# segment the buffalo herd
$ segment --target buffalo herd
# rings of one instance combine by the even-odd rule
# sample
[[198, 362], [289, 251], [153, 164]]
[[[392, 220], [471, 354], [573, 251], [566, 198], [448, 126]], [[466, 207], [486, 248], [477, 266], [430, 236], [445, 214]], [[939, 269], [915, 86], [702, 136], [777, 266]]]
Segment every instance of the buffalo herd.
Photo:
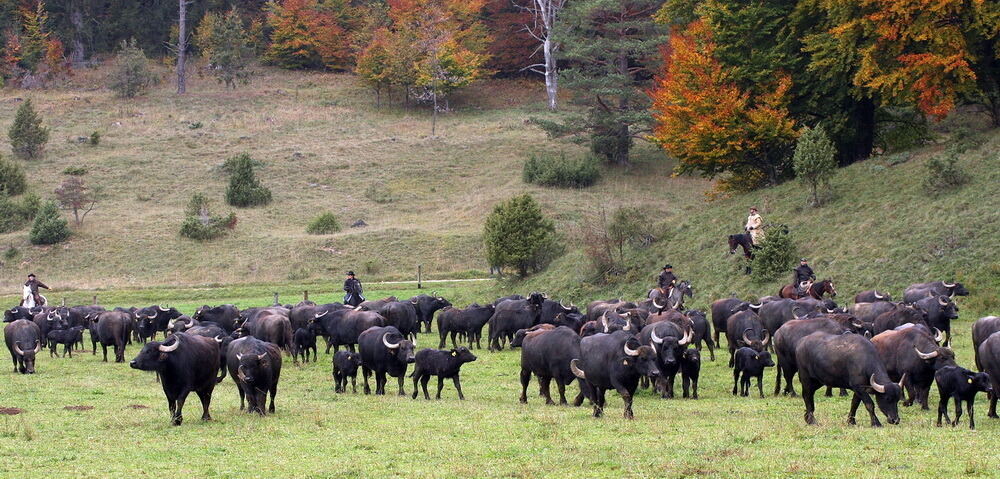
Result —
[[[4, 311], [4, 335], [15, 373], [34, 374], [37, 354], [44, 346], [56, 357], [61, 344], [64, 356], [82, 345], [87, 331], [95, 355], [98, 343], [107, 362], [109, 348], [116, 362], [124, 362], [127, 344], [143, 344], [130, 367], [155, 372], [165, 394], [174, 425], [181, 425], [184, 401], [192, 391], [198, 395], [207, 421], [213, 389], [228, 374], [237, 386], [242, 409], [262, 415], [273, 413], [284, 354], [305, 362], [317, 360], [317, 340], [321, 337], [332, 356], [334, 391], [344, 394], [350, 377], [353, 392], [360, 367], [365, 395], [373, 393], [368, 380], [374, 375], [376, 396], [385, 394], [389, 376], [397, 380], [398, 394], [406, 395], [404, 380], [412, 364], [412, 397], [430, 399], [427, 385], [433, 375], [438, 379], [436, 399], [440, 399], [446, 378], [452, 381], [459, 399], [464, 399], [459, 373], [463, 365], [477, 360], [471, 350], [482, 347], [482, 330], [488, 326], [487, 350], [499, 351], [507, 347], [520, 349], [520, 403], [528, 402], [527, 391], [533, 375], [547, 404], [555, 404], [550, 386], [555, 383], [559, 404], [592, 404], [594, 417], [603, 415], [608, 390], [614, 390], [624, 400], [624, 417], [632, 419], [635, 394], [647, 388], [661, 398], [673, 398], [676, 375], [681, 375], [683, 397], [697, 399], [702, 345], [707, 346], [712, 361], [724, 335], [733, 374], [732, 395], [749, 396], [753, 378], [762, 398], [765, 369], [774, 367], [774, 395], [797, 395], [792, 380], [798, 374], [807, 424], [816, 424], [814, 393], [823, 388], [853, 395], [847, 421], [853, 425], [858, 408], [864, 404], [872, 426], [881, 426], [876, 407], [892, 425], [900, 422], [898, 403], [929, 409], [929, 392], [936, 383], [940, 398], [937, 424], [957, 425], [964, 406], [974, 429], [973, 403], [976, 392], [986, 392], [990, 402], [989, 417], [996, 418], [997, 393], [1000, 388], [1000, 317], [990, 316], [974, 322], [972, 334], [976, 373], [958, 366], [952, 346], [952, 321], [958, 317], [957, 297], [970, 294], [962, 284], [940, 281], [910, 285], [897, 302], [886, 292], [875, 289], [858, 293], [850, 307], [841, 307], [828, 297], [791, 299], [769, 296], [750, 301], [734, 297], [715, 300], [707, 312], [684, 308], [684, 297], [694, 297], [689, 282], [669, 296], [653, 294], [637, 302], [618, 299], [591, 301], [584, 310], [539, 292], [502, 297], [489, 304], [459, 308], [434, 293], [401, 300], [391, 297], [365, 302], [356, 307], [308, 302], [241, 309], [233, 305], [201, 306], [189, 317], [176, 309], [158, 305], [107, 310], [99, 306], [12, 308]], [[417, 334], [429, 332], [436, 315], [440, 349], [416, 349]], [[572, 402], [567, 399], [567, 385], [579, 385]], [[948, 401], [955, 401], [955, 420], [948, 415]]]

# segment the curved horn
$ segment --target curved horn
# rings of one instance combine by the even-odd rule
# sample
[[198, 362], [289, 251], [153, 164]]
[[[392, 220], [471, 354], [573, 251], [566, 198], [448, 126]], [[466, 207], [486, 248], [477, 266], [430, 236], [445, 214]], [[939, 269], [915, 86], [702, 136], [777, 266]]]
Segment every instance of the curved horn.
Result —
[[664, 340], [664, 338], [662, 338], [658, 337], [656, 333], [655, 328], [651, 328], [651, 339], [653, 343], [657, 344], [661, 344]]
[[240, 380], [245, 382], [246, 381], [246, 377], [244, 373], [243, 372], [242, 366], [241, 364], [238, 368], [237, 372], [237, 376]]
[[946, 288], [953, 288], [958, 284], [956, 283], [949, 283], [942, 281], [942, 285]]
[[267, 355], [267, 352], [266, 352], [259, 354], [257, 357], [258, 361], [262, 361]]
[[924, 360], [932, 359], [936, 358], [940, 353], [936, 350], [931, 353], [924, 353], [919, 350], [915, 344], [913, 348], [919, 357]]
[[631, 356], [638, 356], [640, 351], [629, 348], [627, 341], [626, 341], [625, 345], [624, 343], [623, 349], [626, 355]]
[[945, 339], [945, 337], [944, 333], [937, 328], [933, 328], [935, 335], [934, 333], [934, 338], [935, 342], [940, 343]]
[[193, 321], [190, 321], [185, 323], [184, 328], [186, 330], [191, 328], [194, 327]]
[[387, 334], [383, 335], [382, 341], [385, 346], [389, 349], [395, 349], [399, 347], [399, 343], [395, 343], [395, 344], [388, 342], [387, 337], [388, 332]]
[[742, 334], [742, 340], [745, 344], [749, 344], [752, 342], [748, 339], [747, 335], [747, 331], [751, 331], [751, 328], [746, 328]]
[[877, 393], [881, 394], [885, 392], [885, 386], [878, 384], [875, 379], [875, 374], [870, 375], [870, 385]]
[[24, 352], [19, 348], [18, 343], [17, 341], [14, 341], [13, 346], [14, 352], [19, 356], [23, 356]]
[[631, 321], [626, 321], [626, 325], [623, 328], [624, 331], [631, 331]]
[[180, 343], [179, 339], [175, 340], [174, 344], [170, 346], [166, 346], [161, 344], [158, 349], [159, 351], [163, 353], [167, 353], [175, 351], [179, 347]]
[[769, 342], [770, 341], [770, 337], [769, 333], [765, 328], [762, 332], [763, 337], [762, 340], [762, 344], [766, 346]]
[[175, 321], [173, 320], [169, 320], [168, 323], [167, 328], [169, 329], [173, 329], [174, 325], [175, 325]]
[[577, 365], [578, 359], [572, 359], [570, 362], [570, 368], [573, 374], [577, 377], [581, 379], [586, 379], [586, 375], [584, 371], [580, 369]]
[[945, 299], [947, 298], [943, 296], [940, 296], [938, 301], [941, 306], [946, 306], [949, 304], [949, 300]]
[[664, 308], [665, 307], [657, 303], [655, 298], [653, 298], [652, 301], [652, 303], [655, 309], [660, 310], [662, 311]]
[[40, 340], [37, 340], [36, 338], [36, 346], [34, 350], [35, 353], [37, 354], [41, 349], [41, 345]]
[[242, 358], [243, 354], [238, 352], [236, 356], [238, 361], [240, 361]]
[[904, 373], [901, 377], [900, 382], [899, 380], [898, 386], [901, 388], [903, 388], [904, 382], [905, 382], [907, 373]]
[[220, 344], [224, 341], [224, 337], [221, 335], [214, 337], [215, 341]]
[[877, 289], [872, 291], [874, 291], [874, 297], [877, 299], [885, 299], [885, 296], [878, 294]]
[[170, 310], [159, 305], [157, 305], [157, 308], [161, 311], [166, 312]]
[[330, 310], [327, 310], [322, 313], [318, 313], [314, 314], [314, 319], [317, 319], [326, 315], [329, 311]]
[[763, 303], [759, 303], [755, 304], [749, 304], [749, 308], [753, 309], [754, 310], [760, 309], [763, 305]]
[[862, 329], [864, 326], [864, 324], [860, 322], [856, 321], [852, 321], [851, 324], [857, 329]]
[[684, 336], [678, 343], [678, 345], [683, 346], [684, 346], [690, 343], [693, 337], [693, 331], [690, 327], [685, 332]]
[[354, 311], [360, 311], [362, 310], [362, 306], [360, 305], [356, 307], [355, 306]]
[[609, 325], [607, 319], [607, 311], [602, 315], [600, 320], [603, 326], [603, 332], [608, 334], [609, 330]]

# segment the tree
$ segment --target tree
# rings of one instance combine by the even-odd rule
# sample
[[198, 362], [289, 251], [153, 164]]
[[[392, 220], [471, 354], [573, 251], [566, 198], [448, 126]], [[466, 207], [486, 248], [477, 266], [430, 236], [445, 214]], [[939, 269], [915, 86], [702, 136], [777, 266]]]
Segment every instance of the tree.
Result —
[[100, 189], [90, 189], [80, 177], [71, 177], [66, 179], [56, 188], [54, 193], [61, 207], [72, 211], [73, 213], [76, 226], [81, 226], [87, 214], [95, 208], [100, 196]]
[[49, 130], [41, 125], [42, 119], [34, 110], [31, 100], [27, 98], [17, 110], [14, 121], [8, 133], [13, 152], [16, 157], [23, 159], [34, 159], [40, 157], [49, 138]]
[[155, 77], [149, 68], [149, 62], [141, 48], [136, 45], [135, 39], [123, 40], [120, 44], [108, 82], [110, 88], [121, 98], [130, 99], [144, 93], [154, 81]]
[[755, 250], [751, 263], [752, 278], [758, 282], [765, 282], [779, 278], [790, 271], [797, 255], [797, 250], [790, 232], [785, 227], [771, 227], [766, 230], [766, 236], [761, 240], [759, 249]]
[[20, 165], [0, 156], [0, 196], [17, 196], [25, 192], [27, 188], [27, 181], [23, 170]]
[[716, 47], [711, 31], [705, 21], [697, 20], [671, 36], [666, 63], [651, 92], [656, 126], [651, 138], [678, 160], [677, 173], [698, 172], [709, 178], [727, 173], [731, 176], [720, 181], [716, 187], [724, 191], [743, 191], [774, 183], [790, 175], [789, 161], [796, 134], [793, 120], [789, 118], [786, 106], [790, 79], [780, 74], [766, 91], [756, 96], [742, 90], [733, 82], [731, 72], [714, 57]]
[[370, 42], [358, 56], [355, 71], [365, 83], [373, 87], [376, 94], [376, 106], [380, 106], [382, 89], [393, 83], [392, 75], [392, 52], [390, 48], [391, 32], [386, 28], [381, 28], [375, 31]]
[[[558, 80], [557, 60], [556, 56], [561, 44], [554, 39], [558, 17], [565, 6], [566, 0], [529, 0], [525, 6], [519, 7], [532, 14], [533, 24], [525, 26], [526, 31], [537, 41], [541, 43], [540, 47], [543, 53], [543, 63], [532, 65], [528, 68], [537, 73], [544, 75], [549, 109], [556, 110], [557, 104]], [[538, 70], [537, 67], [543, 67], [543, 70]]]
[[326, 2], [321, 4], [316, 0], [283, 0], [279, 3], [275, 0], [268, 4], [268, 23], [272, 29], [271, 44], [265, 56], [267, 60], [283, 68], [291, 69], [314, 68], [325, 68], [333, 70], [343, 70], [348, 68], [351, 62], [350, 37], [347, 33], [352, 9], [346, 1]]
[[[438, 111], [442, 109], [439, 105], [439, 99], [444, 98], [456, 89], [466, 86], [479, 78], [483, 72], [481, 68], [487, 57], [464, 48], [455, 39], [449, 39], [440, 43], [436, 43], [441, 37], [426, 40], [434, 45], [427, 45], [423, 61], [419, 63], [416, 85], [425, 89], [424, 99], [429, 96], [432, 104], [432, 136], [436, 134], [436, 122]], [[443, 110], [449, 110], [446, 105]]]
[[836, 169], [836, 149], [821, 125], [811, 129], [807, 128], [802, 132], [798, 139], [793, 157], [793, 164], [795, 173], [799, 180], [810, 186], [812, 194], [811, 204], [815, 207], [820, 205], [818, 194], [818, 187], [822, 184], [828, 184]]
[[48, 201], [42, 205], [35, 217], [29, 236], [30, 243], [37, 245], [45, 245], [54, 244], [65, 240], [70, 236], [70, 232], [66, 220], [60, 217], [56, 203], [52, 201]]
[[540, 271], [551, 258], [550, 255], [558, 246], [553, 222], [542, 214], [540, 205], [528, 194], [514, 197], [495, 206], [485, 223], [483, 237], [486, 249], [486, 259], [492, 267], [511, 267], [516, 268], [520, 276], [527, 276], [530, 271]]
[[501, 76], [511, 76], [524, 74], [527, 66], [541, 61], [540, 56], [539, 42], [531, 36], [526, 27], [534, 24], [533, 15], [519, 6], [518, 3], [527, 4], [534, 0], [486, 0], [482, 15], [484, 25], [491, 39], [486, 52], [490, 57], [485, 67]]
[[563, 45], [564, 57], [572, 66], [562, 72], [561, 80], [569, 89], [580, 92], [574, 100], [584, 106], [584, 116], [572, 115], [563, 123], [539, 122], [552, 136], [561, 136], [586, 134], [590, 137], [591, 151], [610, 162], [619, 165], [629, 165], [633, 139], [646, 137], [651, 117], [648, 110], [649, 100], [644, 92], [657, 61], [657, 49], [666, 40], [665, 27], [654, 22], [653, 16], [660, 4], [661, 0], [578, 0], [569, 4], [563, 11], [562, 21], [558, 25], [554, 39]]
[[230, 159], [227, 163], [231, 163], [231, 173], [230, 182], [225, 195], [228, 204], [239, 207], [249, 207], [269, 204], [272, 198], [271, 191], [259, 183], [254, 172], [255, 162], [248, 154], [244, 153]]
[[21, 26], [21, 43], [20, 55], [22, 66], [33, 73], [42, 62], [45, 56], [49, 34], [45, 29], [48, 17], [44, 2], [39, 0], [34, 7], [26, 6], [21, 8], [22, 21]]
[[194, 0], [178, 0], [178, 33], [175, 51], [177, 59], [176, 67], [177, 83], [177, 94], [181, 95], [186, 93], [186, 57], [189, 37], [187, 26], [187, 7], [192, 4]]
[[252, 40], [238, 11], [234, 8], [221, 15], [211, 12], [207, 13], [200, 24], [194, 41], [204, 57], [208, 59], [211, 73], [229, 88], [235, 89], [237, 83], [248, 84], [253, 72], [249, 68], [254, 56]]

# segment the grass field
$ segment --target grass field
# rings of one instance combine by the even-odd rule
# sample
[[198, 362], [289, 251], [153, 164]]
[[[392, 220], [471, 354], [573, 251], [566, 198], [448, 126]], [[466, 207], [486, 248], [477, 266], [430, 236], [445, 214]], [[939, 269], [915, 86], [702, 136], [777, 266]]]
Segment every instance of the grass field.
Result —
[[[986, 401], [980, 396], [977, 406], [978, 431], [934, 427], [936, 412], [901, 407], [902, 425], [871, 429], [862, 410], [857, 427], [845, 425], [849, 398], [818, 399], [818, 427], [805, 426], [801, 398], [771, 397], [774, 377], [770, 368], [765, 375], [765, 398], [733, 398], [725, 350], [711, 363], [705, 350], [699, 399], [661, 400], [647, 391], [637, 394], [634, 422], [621, 418], [621, 398], [611, 393], [605, 418], [593, 419], [588, 408], [545, 406], [532, 382], [528, 405], [519, 405], [519, 352], [476, 352], [480, 359], [463, 367], [463, 388], [468, 399], [461, 403], [449, 383], [440, 401], [414, 400], [392, 394], [384, 397], [333, 393], [329, 355], [320, 354], [319, 362], [295, 366], [286, 356], [275, 415], [263, 418], [240, 413], [235, 386], [229, 377], [215, 389], [211, 423], [200, 421], [200, 406], [192, 395], [185, 408], [185, 423], [171, 428], [163, 394], [153, 376], [84, 352], [63, 360], [40, 353], [35, 376], [13, 374], [9, 368], [0, 372], [0, 408], [20, 408], [21, 414], [0, 416], [0, 477], [22, 476], [25, 471], [44, 471], [46, 477], [124, 477], [178, 475], [189, 477], [587, 477], [995, 477], [1000, 451], [995, 447], [1000, 421], [986, 418]], [[481, 285], [453, 284], [440, 286], [439, 293], [467, 301], [488, 299]], [[269, 292], [252, 299], [253, 291], [218, 291], [245, 305], [267, 304]], [[956, 335], [956, 350], [960, 364], [972, 363], [968, 334]], [[416, 289], [379, 289], [371, 289], [371, 297], [414, 294]], [[419, 335], [419, 347], [437, 346], [437, 334]], [[188, 312], [204, 298], [175, 304]], [[963, 320], [954, 329], [968, 333], [969, 321]], [[140, 349], [135, 344], [127, 348], [127, 361]], [[330, 293], [314, 297], [320, 302], [335, 298]]]

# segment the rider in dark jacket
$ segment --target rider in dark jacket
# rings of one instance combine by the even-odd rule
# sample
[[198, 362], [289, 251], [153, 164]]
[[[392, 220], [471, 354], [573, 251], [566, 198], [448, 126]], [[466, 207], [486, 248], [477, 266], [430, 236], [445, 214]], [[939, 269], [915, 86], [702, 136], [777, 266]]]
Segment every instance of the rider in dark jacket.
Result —
[[366, 299], [362, 296], [363, 290], [361, 282], [355, 277], [355, 273], [353, 271], [349, 271], [343, 288], [346, 293], [344, 299], [344, 304], [352, 306], [356, 306], [363, 302]]
[[806, 292], [807, 285], [816, 280], [816, 277], [812, 269], [807, 263], [807, 259], [803, 258], [800, 261], [800, 265], [794, 269], [793, 276], [793, 283], [796, 287], [798, 296], [803, 296]]
[[669, 294], [670, 290], [676, 285], [677, 278], [672, 271], [672, 265], [668, 264], [664, 266], [663, 271], [658, 275], [657, 285], [665, 294]]

